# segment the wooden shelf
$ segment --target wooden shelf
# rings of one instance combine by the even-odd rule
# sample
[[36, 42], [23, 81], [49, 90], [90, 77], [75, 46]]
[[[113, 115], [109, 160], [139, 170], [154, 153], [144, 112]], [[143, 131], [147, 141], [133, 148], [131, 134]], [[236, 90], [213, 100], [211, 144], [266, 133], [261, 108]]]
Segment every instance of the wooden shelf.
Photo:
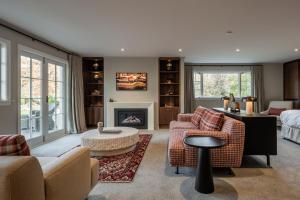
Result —
[[179, 85], [181, 83], [159, 83], [162, 85]]
[[[99, 57], [84, 57], [82, 60], [84, 88], [85, 113], [86, 117], [86, 123], [87, 127], [92, 127], [97, 125], [97, 123], [104, 120], [104, 97], [103, 99], [104, 93], [104, 65], [103, 58]], [[97, 69], [92, 65], [96, 63], [98, 63]], [[93, 93], [100, 94], [102, 95], [92, 95]]]
[[[159, 60], [159, 84], [160, 88], [159, 93], [159, 125], [169, 125], [170, 121], [177, 119], [177, 115], [180, 110], [180, 57], [160, 57]], [[168, 94], [173, 93], [173, 96]], [[172, 66], [169, 65], [171, 62]]]
[[179, 71], [160, 71], [160, 73], [179, 73]]

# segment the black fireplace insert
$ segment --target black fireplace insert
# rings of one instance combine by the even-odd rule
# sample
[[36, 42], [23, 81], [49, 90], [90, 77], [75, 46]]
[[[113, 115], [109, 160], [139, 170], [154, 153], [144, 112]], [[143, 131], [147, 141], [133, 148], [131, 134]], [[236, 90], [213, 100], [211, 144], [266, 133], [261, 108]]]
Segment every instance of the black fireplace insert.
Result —
[[148, 109], [140, 108], [115, 108], [114, 111], [114, 125], [117, 126], [132, 127], [140, 129], [147, 129], [148, 127], [148, 121], [147, 117], [148, 113]]

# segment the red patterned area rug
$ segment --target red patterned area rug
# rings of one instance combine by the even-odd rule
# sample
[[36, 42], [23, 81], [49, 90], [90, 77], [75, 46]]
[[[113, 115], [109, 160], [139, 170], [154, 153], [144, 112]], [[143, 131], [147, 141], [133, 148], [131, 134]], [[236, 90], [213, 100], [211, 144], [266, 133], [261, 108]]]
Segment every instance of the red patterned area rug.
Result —
[[124, 183], [132, 181], [139, 166], [142, 160], [147, 147], [151, 139], [152, 135], [150, 134], [141, 134], [140, 136], [139, 134], [140, 140], [137, 144], [135, 149], [133, 151], [123, 154], [114, 156], [100, 157], [98, 158], [99, 162], [100, 169], [99, 170], [99, 178], [100, 182], [117, 182], [121, 183], [124, 182]]

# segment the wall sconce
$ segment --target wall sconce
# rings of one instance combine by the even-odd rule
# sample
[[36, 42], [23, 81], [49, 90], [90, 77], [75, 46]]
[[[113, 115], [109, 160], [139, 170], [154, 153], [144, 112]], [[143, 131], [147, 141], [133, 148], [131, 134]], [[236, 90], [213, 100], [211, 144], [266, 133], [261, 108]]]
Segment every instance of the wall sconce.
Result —
[[246, 114], [252, 114], [254, 111], [254, 102], [258, 101], [257, 100], [257, 98], [250, 96], [246, 97], [244, 97], [242, 98], [243, 102], [246, 102]]
[[229, 100], [231, 99], [227, 96], [222, 97], [221, 99], [223, 102], [223, 106], [224, 110], [228, 110], [229, 104]]

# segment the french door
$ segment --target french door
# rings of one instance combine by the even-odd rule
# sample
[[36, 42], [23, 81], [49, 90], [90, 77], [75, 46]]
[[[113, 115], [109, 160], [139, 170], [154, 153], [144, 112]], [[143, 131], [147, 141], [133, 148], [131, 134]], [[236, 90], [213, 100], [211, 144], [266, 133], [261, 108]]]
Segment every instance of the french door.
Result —
[[19, 128], [22, 135], [33, 145], [41, 144], [48, 140], [52, 140], [64, 134], [65, 132], [65, 68], [65, 64], [31, 53], [25, 51], [21, 51], [20, 58], [20, 74], [19, 113]]

